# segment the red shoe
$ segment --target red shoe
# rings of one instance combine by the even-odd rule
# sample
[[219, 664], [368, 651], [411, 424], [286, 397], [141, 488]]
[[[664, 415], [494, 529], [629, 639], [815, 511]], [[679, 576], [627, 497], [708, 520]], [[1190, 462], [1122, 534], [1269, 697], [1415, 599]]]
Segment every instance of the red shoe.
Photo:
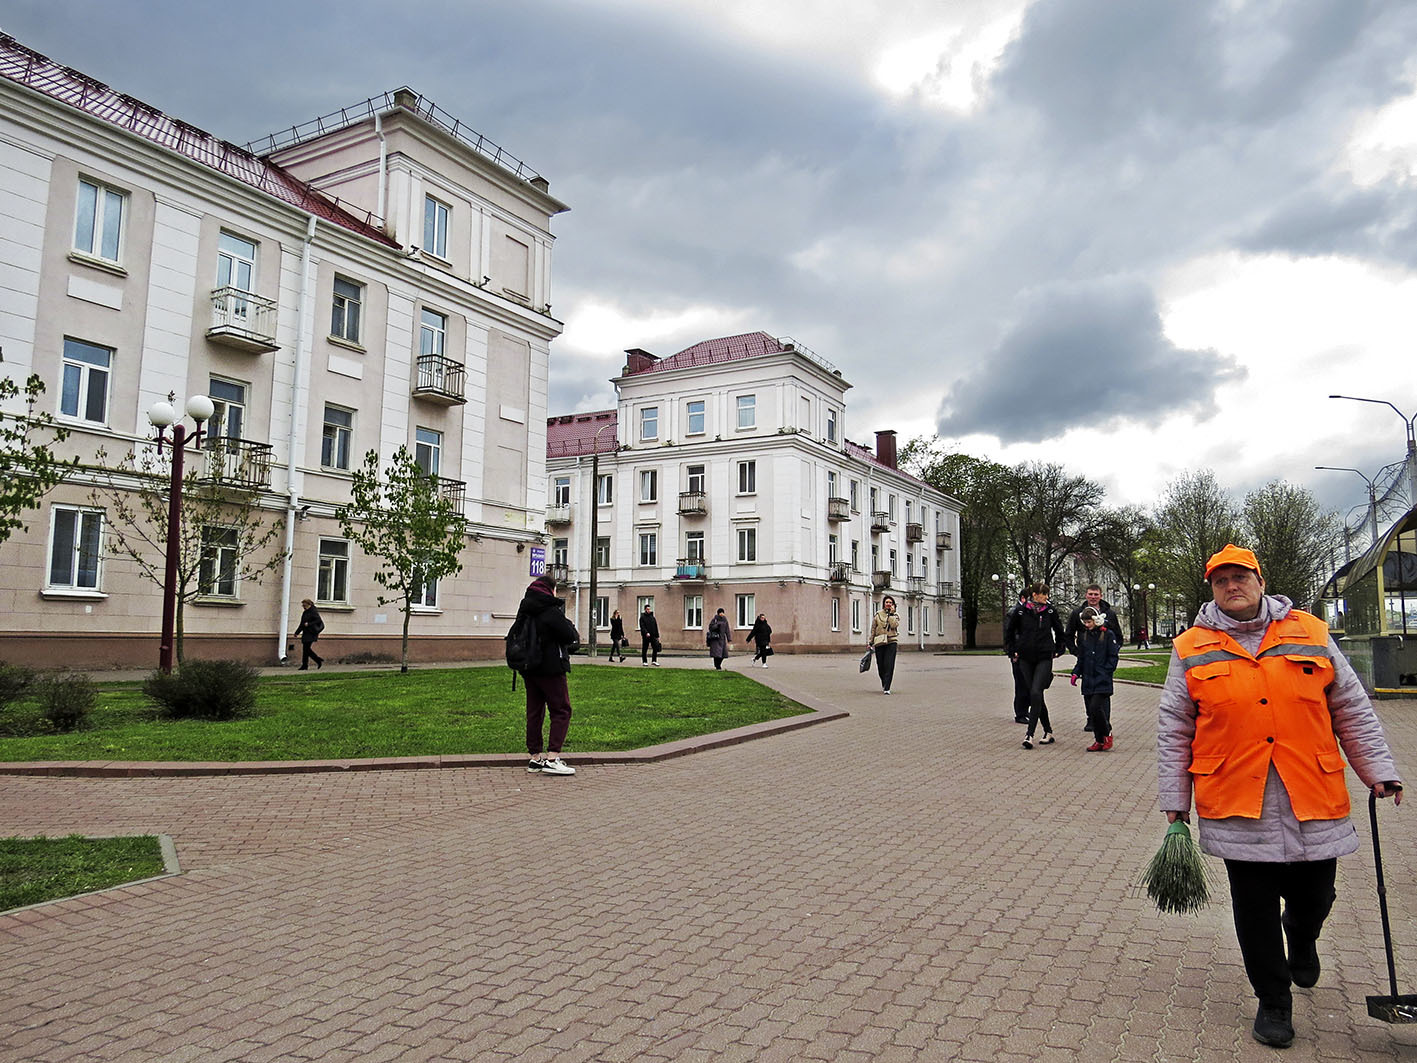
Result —
[[1095, 742], [1087, 747], [1085, 751], [1091, 752], [1096, 751], [1101, 751], [1106, 748], [1104, 744], [1099, 742]]
[[1110, 751], [1113, 747], [1113, 739], [1111, 735], [1108, 735], [1104, 740], [1101, 748], [1104, 751]]

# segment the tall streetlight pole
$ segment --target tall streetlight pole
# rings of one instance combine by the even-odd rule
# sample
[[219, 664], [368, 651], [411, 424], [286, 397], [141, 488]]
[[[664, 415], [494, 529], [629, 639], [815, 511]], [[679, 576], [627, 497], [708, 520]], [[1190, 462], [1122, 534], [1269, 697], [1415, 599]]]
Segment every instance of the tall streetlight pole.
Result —
[[196, 448], [200, 447], [204, 433], [203, 424], [210, 419], [214, 411], [213, 400], [202, 394], [188, 398], [185, 409], [195, 423], [195, 430], [190, 437], [171, 404], [171, 393], [168, 401], [155, 403], [148, 412], [149, 421], [157, 431], [156, 441], [160, 454], [166, 441], [166, 428], [172, 427], [171, 447], [172, 451], [163, 594], [163, 609], [159, 667], [162, 672], [170, 674], [173, 664], [182, 496], [182, 485], [186, 444], [190, 442]]
[[590, 620], [588, 640], [589, 655], [593, 657], [597, 656], [597, 636], [598, 626], [596, 613], [597, 607], [598, 573], [597, 555], [598, 537], [598, 460], [599, 439], [604, 430], [617, 426], [618, 419], [609, 422], [601, 427], [596, 433], [593, 441], [591, 499], [590, 544]]
[[1417, 422], [1417, 415], [1409, 417], [1390, 401], [1345, 395], [1331, 394], [1330, 398], [1343, 399], [1385, 405], [1392, 409], [1403, 420], [1406, 430], [1406, 469], [1408, 480], [1408, 498], [1410, 507], [1417, 507], [1417, 434], [1414, 434], [1414, 422]]
[[[1375, 546], [1378, 541], [1378, 525], [1375, 482], [1359, 470], [1347, 467], [1314, 466], [1315, 470], [1338, 471], [1348, 471], [1359, 475], [1367, 485], [1369, 501], [1369, 519], [1372, 542]], [[1414, 496], [1414, 505], [1417, 505], [1417, 496]]]

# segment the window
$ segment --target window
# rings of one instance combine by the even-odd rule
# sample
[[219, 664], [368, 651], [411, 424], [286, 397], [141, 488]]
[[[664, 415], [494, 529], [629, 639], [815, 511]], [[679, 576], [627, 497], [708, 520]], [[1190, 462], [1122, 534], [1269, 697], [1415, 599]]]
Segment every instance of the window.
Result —
[[736, 623], [739, 628], [751, 628], [756, 618], [755, 595], [751, 594], [737, 594], [735, 598]]
[[420, 335], [420, 355], [445, 355], [447, 323], [447, 316], [424, 308], [421, 312]]
[[658, 407], [645, 407], [640, 410], [640, 438], [643, 441], [658, 439]]
[[198, 592], [202, 595], [220, 597], [235, 597], [237, 589], [238, 532], [236, 528], [216, 525], [204, 525], [201, 529], [201, 552], [198, 576]]
[[113, 350], [66, 337], [64, 344], [60, 405], [60, 413], [65, 416], [97, 424], [106, 424], [108, 390]]
[[829, 534], [828, 541], [828, 564], [833, 565], [837, 562], [839, 550], [839, 537], [835, 534]]
[[350, 456], [352, 437], [353, 412], [327, 403], [324, 408], [324, 417], [321, 450], [321, 466], [328, 469], [348, 470], [350, 466]]
[[703, 595], [686, 595], [684, 599], [684, 629], [698, 630], [704, 628], [703, 605]]
[[738, 556], [738, 562], [756, 562], [757, 528], [739, 528], [737, 532]]
[[853, 512], [859, 511], [859, 481], [853, 479], [850, 482], [849, 489], [850, 507]]
[[851, 545], [851, 568], [853, 572], [859, 571], [859, 564], [860, 544], [860, 540], [852, 540]]
[[835, 410], [829, 409], [826, 416], [826, 441], [834, 444], [837, 440], [837, 414]]
[[915, 626], [915, 609], [913, 605], [907, 605], [906, 618], [906, 626], [908, 634], [913, 634]]
[[889, 559], [890, 563], [889, 570], [892, 576], [897, 575], [897, 564], [898, 558], [896, 549], [892, 548], [889, 552]]
[[638, 537], [639, 541], [639, 565], [644, 566], [654, 566], [658, 564], [657, 553], [657, 532], [641, 532]]
[[126, 200], [126, 194], [98, 183], [81, 178], [78, 183], [74, 250], [114, 263], [120, 261], [121, 239]]
[[754, 428], [756, 424], [756, 400], [755, 395], [743, 395], [736, 398], [737, 419], [737, 428], [742, 429]]
[[208, 393], [213, 402], [214, 412], [207, 425], [207, 438], [209, 446], [216, 449], [222, 439], [240, 439], [244, 437], [244, 416], [247, 400], [247, 388], [244, 384], [215, 377], [210, 377]]
[[[649, 606], [652, 610], [654, 606], [654, 596], [637, 596], [636, 614], [638, 615], [643, 613], [645, 607]], [[637, 620], [633, 623], [638, 624]], [[627, 623], [627, 628], [630, 626]]]
[[704, 400], [695, 400], [687, 402], [686, 413], [686, 434], [691, 435], [704, 434], [706, 429], [705, 404]]
[[655, 502], [657, 498], [657, 470], [641, 470], [639, 474], [640, 492], [639, 501], [644, 502]]
[[853, 632], [859, 632], [862, 630], [861, 621], [860, 599], [851, 599], [851, 624]]
[[553, 490], [553, 505], [562, 506], [570, 504], [571, 485], [569, 476], [559, 476], [554, 479]]
[[922, 554], [920, 558], [920, 575], [924, 578], [928, 579], [928, 555]]
[[756, 461], [744, 461], [738, 463], [738, 494], [752, 494], [756, 492]]
[[414, 608], [433, 609], [438, 608], [438, 579], [424, 580], [421, 572], [415, 571], [413, 575], [414, 589], [410, 597], [410, 603]]
[[827, 496], [829, 499], [837, 497], [837, 473], [833, 470], [828, 470], [826, 475], [827, 477]]
[[349, 543], [343, 540], [320, 538], [318, 546], [318, 562], [316, 600], [321, 603], [349, 604]]
[[417, 465], [425, 474], [435, 476], [439, 475], [441, 454], [442, 433], [437, 431], [417, 426], [415, 436], [415, 445], [414, 458]]
[[592, 611], [592, 623], [598, 629], [608, 629], [610, 625], [610, 609], [608, 596], [597, 596], [593, 602]]
[[897, 496], [893, 493], [888, 494], [887, 512], [892, 522], [896, 520], [897, 506]]
[[552, 549], [551, 560], [552, 564], [564, 565], [568, 564], [569, 546], [569, 542], [568, 538], [556, 538], [552, 540]]
[[613, 503], [613, 474], [603, 474], [598, 477], [596, 496], [598, 504], [607, 505]]
[[905, 502], [905, 522], [908, 524], [913, 522], [912, 518], [913, 504], [911, 500], [907, 499]]
[[705, 541], [704, 531], [694, 531], [685, 533], [685, 560], [702, 562], [705, 557], [704, 547]]
[[353, 343], [359, 343], [360, 335], [362, 296], [363, 286], [336, 276], [333, 283], [333, 292], [331, 336]]
[[926, 636], [930, 636], [930, 611], [928, 606], [922, 606], [921, 612], [922, 634]]
[[840, 598], [832, 598], [830, 607], [831, 619], [831, 630], [835, 632], [840, 630]]
[[444, 259], [448, 258], [447, 248], [448, 234], [449, 207], [429, 195], [425, 199], [423, 250]]
[[54, 589], [97, 590], [99, 586], [103, 511], [55, 505], [52, 509], [50, 543], [50, 561], [47, 586]]
[[907, 552], [906, 557], [906, 575], [909, 577], [914, 575], [914, 556]]
[[601, 536], [596, 538], [596, 545], [595, 552], [597, 568], [608, 568], [611, 564], [611, 539], [607, 536]]
[[[253, 291], [256, 263], [257, 245], [253, 242], [226, 232], [221, 232], [219, 236], [217, 282], [217, 288], [229, 288], [248, 293]], [[234, 305], [233, 316], [244, 317], [246, 312], [245, 301], [237, 301]]]
[[692, 465], [687, 467], [686, 488], [687, 493], [706, 493], [706, 467], [702, 465]]
[[880, 571], [879, 556], [879, 548], [876, 544], [872, 544], [871, 549], [871, 571], [874, 572]]
[[877, 488], [873, 487], [869, 491], [869, 507], [872, 514], [878, 512], [878, 500], [879, 494]]

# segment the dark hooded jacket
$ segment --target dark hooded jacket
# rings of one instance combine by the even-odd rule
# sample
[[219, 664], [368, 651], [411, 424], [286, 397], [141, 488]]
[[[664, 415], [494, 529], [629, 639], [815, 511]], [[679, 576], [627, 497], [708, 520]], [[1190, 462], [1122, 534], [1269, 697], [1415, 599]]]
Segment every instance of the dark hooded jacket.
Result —
[[1119, 657], [1119, 644], [1108, 627], [1098, 627], [1088, 632], [1085, 627], [1077, 643], [1077, 660], [1072, 671], [1081, 681], [1081, 691], [1083, 695], [1110, 695], [1114, 693], [1113, 678]]
[[527, 669], [527, 675], [553, 676], [567, 674], [570, 669], [569, 655], [580, 647], [579, 635], [575, 627], [564, 615], [564, 601], [556, 597], [535, 580], [528, 588], [518, 610], [517, 621], [529, 616], [537, 625], [541, 651], [541, 664]]
[[1022, 660], [1039, 661], [1054, 658], [1064, 651], [1065, 644], [1062, 624], [1057, 611], [1051, 603], [1043, 606], [1031, 602], [1021, 608], [1010, 612], [1005, 631], [1005, 652], [1011, 656], [1016, 655]]
[[[1069, 616], [1065, 631], [1066, 647], [1068, 652], [1077, 655], [1079, 640], [1084, 630], [1081, 618], [1081, 611], [1088, 606], [1085, 602], [1075, 608]], [[1120, 646], [1122, 639], [1121, 628], [1115, 613], [1109, 603], [1101, 599], [1095, 608], [1099, 614], [1099, 622], [1104, 624], [1113, 639]]]

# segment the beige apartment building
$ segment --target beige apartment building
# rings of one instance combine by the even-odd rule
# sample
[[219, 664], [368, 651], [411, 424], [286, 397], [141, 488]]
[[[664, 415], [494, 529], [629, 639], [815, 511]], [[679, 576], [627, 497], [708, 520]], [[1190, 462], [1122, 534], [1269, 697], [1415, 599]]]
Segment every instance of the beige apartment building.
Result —
[[46, 384], [43, 406], [72, 432], [62, 449], [87, 467], [48, 495], [23, 531], [0, 547], [0, 658], [38, 665], [156, 665], [162, 591], [115, 551], [115, 506], [93, 496], [106, 462], [153, 445], [147, 410], [172, 394], [179, 412], [190, 395], [214, 400], [206, 447], [187, 455], [212, 485], [255, 493], [265, 519], [286, 522], [271, 548], [276, 566], [258, 582], [245, 578], [229, 528], [184, 528], [204, 550], [201, 597], [185, 606], [186, 654], [274, 663], [286, 654], [302, 597], [315, 599], [326, 620], [323, 653], [398, 652], [399, 606], [377, 604], [372, 563], [341, 535], [335, 509], [349, 499], [350, 474], [370, 449], [385, 459], [406, 446], [460, 508], [466, 524], [462, 574], [422, 588], [412, 626], [412, 656], [426, 660], [497, 655], [544, 528], [548, 346], [563, 326], [551, 315], [551, 218], [565, 209], [535, 172], [410, 89], [399, 89], [241, 149], [0, 37], [0, 371], [19, 381], [36, 372]]
[[634, 348], [615, 384], [618, 395], [616, 409], [549, 417], [547, 435], [549, 563], [582, 631], [594, 620], [598, 643], [607, 644], [610, 613], [618, 609], [635, 648], [637, 618], [647, 602], [653, 606], [666, 649], [702, 652], [706, 622], [722, 607], [733, 625], [737, 652], [753, 652], [742, 640], [759, 612], [767, 614], [775, 649], [789, 653], [863, 647], [872, 615], [887, 592], [897, 599], [905, 648], [940, 648], [962, 644], [957, 547], [961, 503], [897, 468], [895, 432], [876, 431], [874, 449], [848, 441], [847, 383], [839, 371], [799, 344], [758, 332], [703, 341], [664, 359]]

